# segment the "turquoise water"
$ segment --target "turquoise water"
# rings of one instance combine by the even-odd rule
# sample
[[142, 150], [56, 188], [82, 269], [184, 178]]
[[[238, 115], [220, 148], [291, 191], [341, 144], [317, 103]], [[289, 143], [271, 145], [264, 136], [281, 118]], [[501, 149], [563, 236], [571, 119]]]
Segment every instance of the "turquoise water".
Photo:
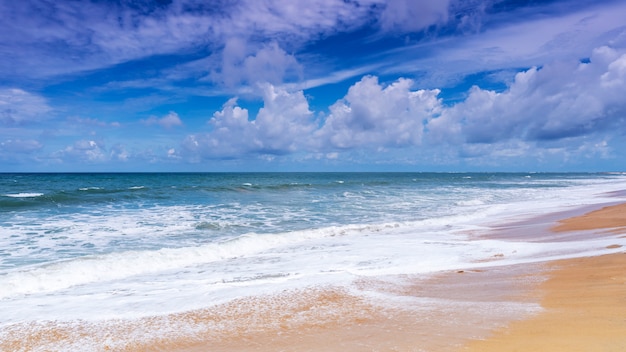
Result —
[[[348, 283], [358, 277], [410, 273], [426, 274], [471, 266], [496, 253], [514, 253], [503, 258], [502, 264], [530, 261], [557, 255], [572, 256], [603, 248], [606, 243], [547, 243], [471, 240], [467, 233], [486, 230], [489, 225], [589, 205], [621, 200], [606, 193], [626, 189], [625, 174], [453, 173], [204, 173], [196, 174], [0, 174], [0, 297], [1, 325], [27, 320], [78, 319], [96, 315], [109, 318], [142, 316], [191, 309], [282, 288]], [[97, 297], [102, 304], [97, 307], [87, 305], [86, 297]]]
[[11, 268], [23, 265], [128, 250], [148, 250], [199, 245], [250, 233], [282, 233], [333, 226], [371, 224], [420, 220], [455, 214], [471, 214], [474, 208], [510, 202], [521, 198], [541, 197], [544, 190], [556, 191], [588, 182], [610, 180], [614, 176], [581, 174], [451, 174], [425, 173], [408, 174], [346, 173], [265, 174], [8, 174], [0, 176], [0, 215], [2, 222], [3, 245], [0, 249], [0, 268]]

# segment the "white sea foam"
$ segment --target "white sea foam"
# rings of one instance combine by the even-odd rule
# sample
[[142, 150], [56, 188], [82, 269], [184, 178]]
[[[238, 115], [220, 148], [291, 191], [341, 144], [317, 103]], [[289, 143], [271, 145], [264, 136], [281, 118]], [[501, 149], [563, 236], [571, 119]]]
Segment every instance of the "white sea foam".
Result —
[[81, 191], [97, 190], [101, 190], [103, 188], [99, 187], [83, 187], [78, 189]]
[[485, 203], [485, 201], [478, 199], [472, 199], [470, 200], [458, 201], [456, 204], [460, 206], [471, 206], [484, 205]]
[[340, 236], [349, 233], [368, 231], [376, 231], [378, 227], [347, 226], [295, 232], [286, 234], [252, 234], [241, 236], [231, 240], [197, 247], [183, 248], [165, 248], [153, 251], [136, 251], [120, 252], [96, 256], [89, 256], [40, 266], [24, 268], [9, 272], [4, 276], [0, 276], [0, 282], [3, 289], [0, 293], [0, 299], [17, 295], [54, 291], [92, 282], [107, 281], [119, 279], [135, 275], [150, 273], [240, 257], [247, 256], [273, 248], [287, 245], [291, 245], [314, 238]]
[[25, 193], [6, 194], [3, 196], [14, 198], [30, 198], [39, 197], [44, 195], [44, 193], [30, 192], [23, 192]]

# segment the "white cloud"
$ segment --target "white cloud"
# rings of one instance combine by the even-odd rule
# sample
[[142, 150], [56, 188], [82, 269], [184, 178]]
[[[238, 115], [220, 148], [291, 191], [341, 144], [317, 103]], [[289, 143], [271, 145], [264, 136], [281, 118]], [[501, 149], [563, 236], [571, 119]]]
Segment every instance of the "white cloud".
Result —
[[615, 88], [623, 90], [626, 85], [625, 83], [626, 75], [626, 54], [624, 54], [608, 65], [608, 69], [601, 77], [601, 85], [606, 88], [610, 89]]
[[411, 90], [412, 80], [400, 79], [385, 87], [378, 83], [378, 78], [371, 76], [366, 76], [350, 88], [347, 95], [330, 107], [330, 114], [327, 118], [324, 125], [316, 134], [318, 148], [324, 148], [328, 145], [337, 148], [346, 149], [360, 147], [372, 148], [389, 147], [400, 147], [420, 144], [425, 123], [441, 111], [441, 102], [437, 97], [439, 90]]
[[[386, 53], [381, 53], [388, 66], [384, 73], [391, 73], [403, 75], [414, 72], [419, 72], [423, 83], [429, 86], [442, 86], [451, 85], [463, 77], [478, 72], [517, 69], [524, 67], [540, 66], [550, 62], [585, 58], [595, 48], [608, 43], [615, 47], [623, 46], [626, 41], [623, 16], [626, 11], [626, 2], [612, 1], [614, 2], [599, 2], [585, 6], [572, 6], [564, 11], [564, 3], [555, 2], [536, 6], [522, 7], [509, 13], [501, 13], [482, 19], [488, 24], [479, 31], [466, 35], [450, 37], [446, 36], [438, 37], [412, 45], [395, 48]], [[456, 6], [461, 3], [453, 2], [450, 6]], [[489, 25], [490, 20], [498, 23]]]
[[177, 152], [176, 150], [177, 149], [171, 148], [167, 150], [167, 158], [172, 159], [180, 159], [180, 157]]
[[103, 162], [109, 160], [103, 145], [100, 143], [93, 140], [86, 140], [84, 139], [75, 141], [73, 145], [68, 146], [64, 149], [53, 154], [53, 156], [57, 159], [67, 163], [82, 162]]
[[346, 96], [330, 107], [330, 113], [320, 128], [316, 122], [302, 91], [291, 92], [266, 83], [260, 86], [263, 95], [264, 105], [259, 111], [255, 119], [250, 119], [248, 110], [237, 106], [237, 99], [231, 99], [224, 105], [222, 110], [215, 113], [209, 122], [213, 129], [210, 133], [189, 135], [183, 143], [184, 148], [193, 154], [206, 158], [226, 158], [249, 154], [264, 154], [277, 155], [302, 151], [327, 151], [326, 155], [328, 159], [337, 159], [340, 155], [332, 150], [341, 149], [367, 148], [372, 149], [404, 147], [420, 144], [426, 122], [442, 110], [441, 101], [437, 97], [439, 90], [411, 90], [412, 81], [405, 79], [400, 79], [387, 86], [380, 85], [376, 77], [367, 76], [350, 88]]
[[237, 38], [233, 38], [228, 40], [222, 53], [222, 61], [220, 69], [212, 71], [210, 77], [212, 80], [230, 87], [234, 87], [243, 84], [252, 85], [263, 82], [267, 82], [275, 85], [280, 84], [286, 80], [293, 80], [298, 78], [302, 69], [298, 63], [294, 56], [287, 54], [275, 41], [264, 45], [254, 53], [248, 53], [252, 48], [244, 40]]
[[[387, 85], [379, 83], [377, 76], [366, 76], [350, 87], [346, 95], [331, 106], [323, 121], [316, 122], [302, 91], [291, 92], [269, 84], [259, 85], [265, 104], [254, 119], [248, 110], [237, 105], [237, 99], [231, 99], [209, 121], [213, 129], [210, 133], [190, 135], [183, 144], [187, 151], [203, 158], [234, 158], [248, 154], [276, 155], [301, 152], [324, 156], [328, 159], [339, 159], [338, 151], [368, 150], [383, 155], [392, 149], [410, 149], [417, 146], [432, 153], [434, 161], [439, 150], [445, 158], [455, 148], [459, 156], [476, 160], [511, 160], [516, 159], [553, 160], [558, 156], [565, 158], [579, 154], [589, 158], [591, 147], [604, 144], [601, 155], [606, 158], [612, 149], [603, 138], [601, 142], [592, 135], [604, 131], [626, 133], [623, 122], [626, 116], [626, 89], [624, 64], [626, 56], [625, 50], [606, 47], [595, 49], [588, 64], [575, 61], [551, 63], [540, 68], [532, 68], [518, 73], [506, 91], [498, 92], [478, 87], [471, 88], [465, 100], [453, 106], [444, 106], [437, 90], [412, 90], [413, 82], [407, 79], [399, 79]], [[587, 146], [584, 150], [580, 148], [581, 143]]]
[[0, 151], [11, 153], [32, 153], [41, 149], [43, 146], [39, 141], [30, 139], [29, 140], [15, 139], [8, 139], [0, 143]]
[[576, 61], [552, 63], [541, 68], [533, 68], [517, 74], [514, 81], [508, 89], [500, 93], [475, 87], [472, 88], [466, 100], [444, 111], [440, 118], [433, 120], [429, 125], [434, 141], [446, 139], [457, 142], [466, 141], [472, 143], [489, 143], [518, 138], [531, 141], [556, 140], [592, 134], [601, 131], [620, 130], [625, 131], [623, 122], [626, 117], [626, 101], [622, 99], [626, 94], [626, 72], [623, 68], [626, 61], [626, 50], [603, 47], [594, 50], [589, 63], [580, 63]]
[[189, 135], [183, 142], [183, 148], [195, 155], [208, 158], [234, 157], [242, 154], [252, 149], [251, 143], [254, 143], [254, 123], [248, 120], [248, 110], [235, 105], [238, 103], [236, 98], [232, 98], [225, 103], [222, 110], [214, 113], [213, 118], [208, 122], [214, 127], [211, 133]]
[[189, 135], [182, 144], [188, 155], [193, 155], [203, 158], [234, 158], [250, 154], [263, 155], [277, 155], [300, 152], [322, 155], [327, 159], [338, 159], [340, 155], [335, 150], [360, 149], [380, 150], [386, 148], [398, 148], [419, 145], [424, 132], [424, 127], [428, 120], [440, 113], [442, 108], [438, 90], [411, 90], [412, 80], [400, 79], [387, 86], [379, 84], [377, 77], [367, 76], [351, 87], [345, 97], [330, 107], [330, 113], [321, 126], [312, 113], [302, 91], [291, 92], [268, 84], [261, 85], [264, 104], [254, 119], [250, 118], [248, 110], [237, 105], [237, 99], [233, 98], [223, 105], [223, 109], [215, 113], [209, 123], [213, 130], [208, 133]]
[[448, 21], [448, 9], [450, 0], [427, 0], [423, 1], [407, 0], [388, 0], [380, 16], [380, 24], [383, 30], [388, 31], [412, 32], [421, 30], [435, 24], [442, 24]]
[[67, 118], [70, 123], [74, 125], [78, 125], [88, 127], [96, 127], [94, 128], [103, 127], [112, 127], [116, 128], [122, 125], [118, 122], [108, 122], [104, 121], [94, 118], [83, 118], [75, 116]]
[[183, 147], [193, 154], [208, 158], [226, 158], [249, 154], [283, 154], [296, 151], [315, 127], [312, 113], [302, 91], [290, 92], [267, 83], [260, 86], [263, 95], [264, 105], [259, 111], [254, 120], [249, 120], [248, 110], [237, 106], [237, 99], [233, 98], [223, 105], [223, 109], [215, 113], [209, 123], [214, 128], [210, 133], [189, 135], [183, 142]]
[[40, 122], [48, 118], [48, 115], [52, 109], [48, 105], [46, 101], [43, 97], [29, 93], [21, 89], [13, 88], [7, 89], [0, 89], [0, 125], [9, 126], [13, 126], [28, 123]]
[[129, 152], [126, 150], [124, 146], [120, 144], [116, 144], [111, 148], [110, 153], [110, 157], [112, 160], [116, 160], [120, 161], [125, 162], [129, 160], [130, 156]]
[[259, 134], [263, 140], [263, 149], [272, 152], [279, 153], [289, 151], [295, 151], [296, 147], [305, 139], [315, 126], [312, 120], [313, 115], [309, 108], [308, 102], [305, 97], [302, 91], [299, 91], [291, 93], [284, 89], [275, 87], [269, 84], [265, 84], [261, 86], [263, 90], [264, 107], [260, 109], [255, 122], [259, 129]]
[[212, 3], [204, 3], [193, 0], [175, 0], [164, 6], [149, 2], [132, 4], [103, 2], [76, 3], [72, 2], [46, 2], [26, 0], [0, 3], [0, 13], [12, 14], [13, 21], [0, 21], [0, 41], [8, 48], [2, 52], [5, 64], [0, 69], [0, 73], [20, 76], [37, 77], [101, 68], [154, 55], [175, 53], [197, 47], [208, 48], [213, 52], [233, 37], [264, 42], [264, 38], [271, 38], [290, 47], [298, 46], [311, 39], [359, 26], [367, 21], [371, 4], [381, 4], [380, 0], [341, 1], [335, 0], [314, 0], [303, 3], [286, 0], [247, 0]]
[[239, 36], [260, 36], [268, 38], [274, 38], [282, 42], [296, 43], [337, 32], [355, 28], [368, 21], [372, 6], [384, 4], [384, 0], [363, 0], [349, 1], [327, 0], [310, 0], [305, 3], [288, 0], [242, 0], [232, 11], [227, 23], [219, 23], [216, 27], [228, 37]]
[[171, 129], [171, 128], [183, 125], [182, 121], [177, 113], [171, 110], [168, 114], [160, 118], [153, 116], [145, 120], [142, 120], [143, 123], [149, 126], [152, 125], [157, 125], [167, 129]]

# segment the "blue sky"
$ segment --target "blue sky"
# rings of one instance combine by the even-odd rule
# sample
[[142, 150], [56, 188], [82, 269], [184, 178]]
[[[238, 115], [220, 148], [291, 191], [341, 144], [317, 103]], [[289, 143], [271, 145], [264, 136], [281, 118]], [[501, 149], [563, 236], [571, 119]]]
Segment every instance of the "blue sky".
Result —
[[626, 157], [626, 1], [555, 0], [551, 1], [450, 0], [168, 0], [114, 1], [0, 0], [0, 171], [518, 171], [623, 171]]

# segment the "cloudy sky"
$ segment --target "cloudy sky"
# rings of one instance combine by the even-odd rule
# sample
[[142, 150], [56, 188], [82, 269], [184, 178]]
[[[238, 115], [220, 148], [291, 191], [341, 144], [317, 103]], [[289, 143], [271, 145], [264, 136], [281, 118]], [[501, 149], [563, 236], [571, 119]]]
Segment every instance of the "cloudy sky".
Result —
[[543, 1], [471, 0], [101, 0], [0, 0], [0, 171], [492, 171], [624, 171], [626, 159], [626, 1], [562, 0]]

